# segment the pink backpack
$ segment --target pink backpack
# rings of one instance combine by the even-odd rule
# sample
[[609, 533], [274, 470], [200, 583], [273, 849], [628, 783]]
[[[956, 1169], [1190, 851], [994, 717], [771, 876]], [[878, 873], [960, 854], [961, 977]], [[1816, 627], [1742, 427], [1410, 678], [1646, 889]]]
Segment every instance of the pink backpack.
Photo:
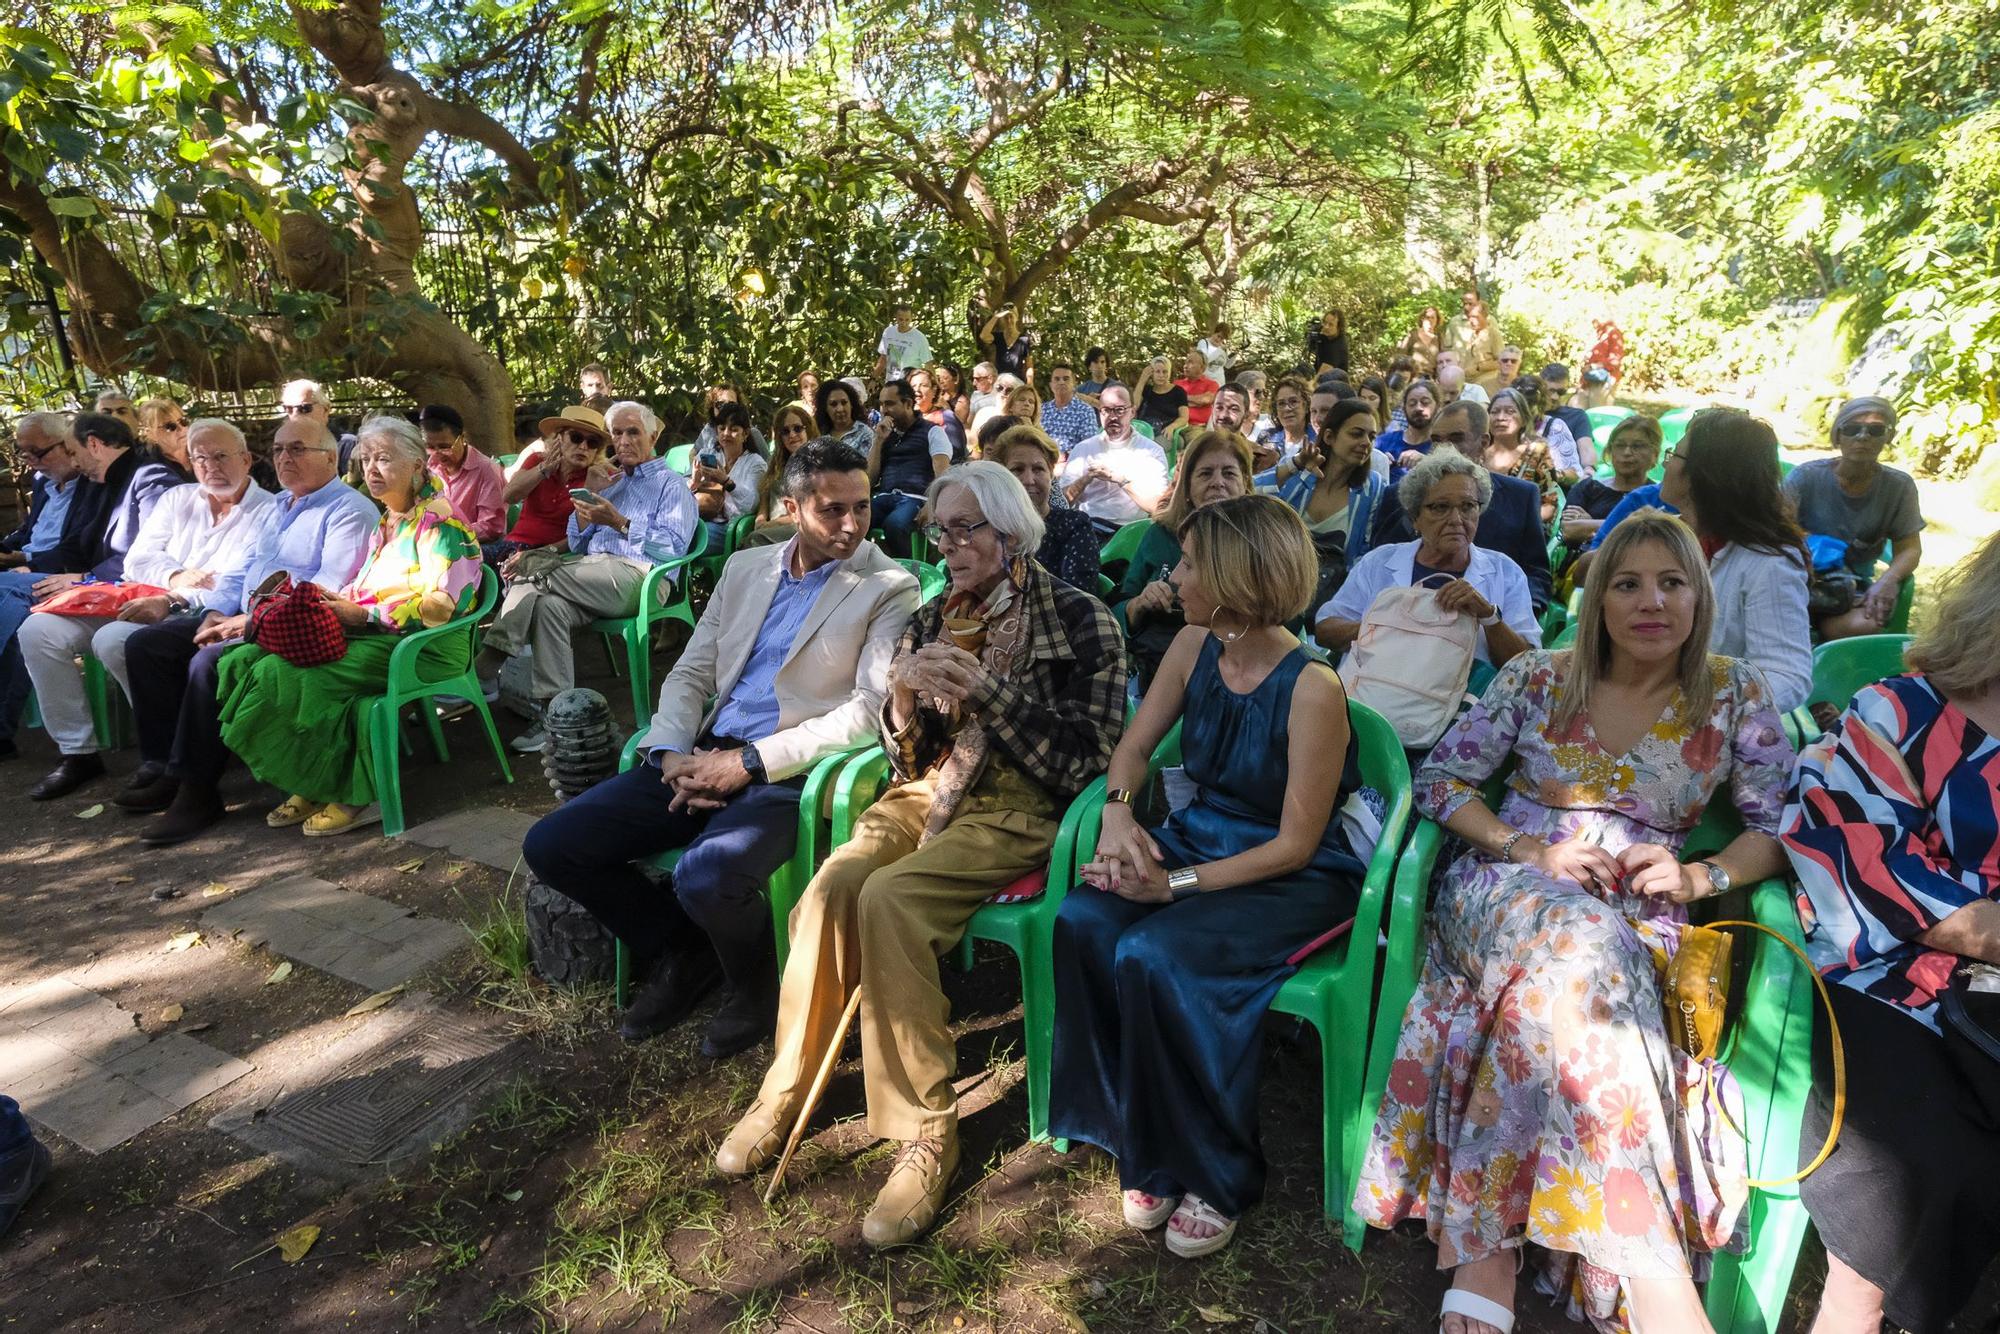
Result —
[[1378, 712], [1389, 722], [1406, 749], [1426, 749], [1437, 741], [1454, 719], [1466, 695], [1480, 629], [1473, 616], [1438, 608], [1435, 588], [1414, 585], [1385, 589], [1365, 611], [1357, 637], [1341, 664], [1340, 675], [1350, 697]]

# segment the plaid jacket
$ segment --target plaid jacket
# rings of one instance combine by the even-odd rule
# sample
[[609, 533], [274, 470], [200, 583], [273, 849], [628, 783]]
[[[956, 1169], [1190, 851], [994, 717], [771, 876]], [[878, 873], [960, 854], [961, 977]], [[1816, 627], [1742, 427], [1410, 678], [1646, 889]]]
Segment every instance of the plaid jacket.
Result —
[[[1028, 604], [1028, 638], [1011, 680], [993, 682], [967, 702], [996, 752], [1007, 756], [1025, 774], [1065, 803], [1105, 771], [1126, 722], [1127, 671], [1123, 641], [1113, 617], [1100, 601], [1053, 578], [1038, 562], [1031, 561], [1023, 595]], [[909, 781], [927, 772], [945, 753], [949, 740], [947, 716], [921, 705], [900, 734], [891, 727], [885, 701], [880, 727], [896, 781]], [[898, 643], [897, 656], [941, 637], [944, 597], [919, 607]]]

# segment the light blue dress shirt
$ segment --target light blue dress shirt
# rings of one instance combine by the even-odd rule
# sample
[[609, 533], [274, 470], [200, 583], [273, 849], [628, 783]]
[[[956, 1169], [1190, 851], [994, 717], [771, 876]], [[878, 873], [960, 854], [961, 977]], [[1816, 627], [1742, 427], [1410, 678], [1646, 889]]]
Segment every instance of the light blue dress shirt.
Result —
[[314, 582], [331, 595], [344, 588], [360, 569], [382, 514], [373, 501], [337, 477], [302, 498], [281, 490], [263, 511], [264, 524], [248, 559], [236, 574], [222, 576], [204, 600], [205, 609], [227, 616], [243, 613], [245, 597], [274, 572], [288, 572], [295, 583]]
[[73, 477], [66, 483], [60, 484], [46, 480], [43, 504], [37, 515], [28, 540], [21, 550], [30, 557], [54, 547], [61, 538], [64, 522], [77, 488], [77, 478]]
[[684, 476], [672, 468], [663, 457], [644, 462], [628, 474], [621, 472], [601, 494], [628, 520], [628, 530], [621, 534], [613, 525], [583, 525], [573, 512], [568, 523], [568, 546], [575, 553], [613, 555], [652, 565], [675, 559], [687, 553], [699, 517], [698, 506]]
[[800, 628], [840, 562], [829, 560], [800, 578], [790, 575], [790, 566], [797, 539], [787, 544], [780, 566], [779, 581], [746, 664], [727, 701], [718, 710], [709, 728], [715, 734], [754, 742], [777, 731], [781, 715], [774, 683]]

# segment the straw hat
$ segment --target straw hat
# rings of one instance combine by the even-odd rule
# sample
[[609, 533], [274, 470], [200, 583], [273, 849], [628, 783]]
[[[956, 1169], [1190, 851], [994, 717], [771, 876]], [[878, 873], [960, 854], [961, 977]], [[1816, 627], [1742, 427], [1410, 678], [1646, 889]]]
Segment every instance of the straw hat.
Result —
[[569, 429], [579, 429], [593, 434], [606, 444], [610, 442], [611, 436], [602, 413], [590, 407], [579, 405], [571, 405], [563, 408], [560, 415], [541, 419], [540, 429], [544, 434]]

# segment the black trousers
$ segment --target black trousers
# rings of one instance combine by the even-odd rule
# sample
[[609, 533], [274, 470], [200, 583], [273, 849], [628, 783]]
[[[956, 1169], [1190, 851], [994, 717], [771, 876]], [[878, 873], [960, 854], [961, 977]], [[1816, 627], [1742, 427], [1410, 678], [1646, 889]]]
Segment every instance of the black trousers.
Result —
[[141, 760], [166, 764], [172, 774], [185, 782], [218, 785], [231, 755], [222, 742], [217, 695], [217, 664], [223, 655], [241, 646], [241, 640], [197, 648], [193, 641], [203, 617], [192, 615], [170, 618], [134, 633], [127, 641], [127, 661]]

